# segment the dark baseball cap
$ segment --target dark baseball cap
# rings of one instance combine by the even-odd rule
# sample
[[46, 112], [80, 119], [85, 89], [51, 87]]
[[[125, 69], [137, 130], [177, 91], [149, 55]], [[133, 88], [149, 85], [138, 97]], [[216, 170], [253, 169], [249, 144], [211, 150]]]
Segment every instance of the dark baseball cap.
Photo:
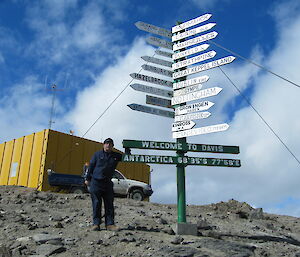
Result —
[[113, 145], [114, 145], [114, 143], [112, 139], [110, 138], [108, 138], [104, 140], [104, 144], [109, 144], [109, 143]]

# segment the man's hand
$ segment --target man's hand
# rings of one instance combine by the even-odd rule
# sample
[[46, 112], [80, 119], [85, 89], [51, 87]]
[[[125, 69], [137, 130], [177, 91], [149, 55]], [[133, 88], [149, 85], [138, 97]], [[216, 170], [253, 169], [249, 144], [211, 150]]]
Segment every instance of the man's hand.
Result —
[[89, 186], [90, 185], [90, 181], [86, 180], [84, 181], [86, 182], [84, 182], [86, 186]]

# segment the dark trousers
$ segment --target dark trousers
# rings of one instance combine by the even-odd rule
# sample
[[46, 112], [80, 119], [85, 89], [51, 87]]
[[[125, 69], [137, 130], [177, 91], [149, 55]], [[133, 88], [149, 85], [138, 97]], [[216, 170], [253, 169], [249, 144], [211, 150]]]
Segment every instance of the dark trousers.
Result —
[[102, 216], [101, 218], [102, 199], [104, 203], [105, 213], [104, 218], [105, 216], [105, 224], [106, 226], [115, 224], [114, 223], [114, 207], [113, 202], [114, 198], [113, 189], [113, 183], [109, 180], [110, 181], [106, 181], [93, 179], [91, 180], [90, 191], [92, 201], [93, 213], [93, 224], [96, 225], [100, 225]]

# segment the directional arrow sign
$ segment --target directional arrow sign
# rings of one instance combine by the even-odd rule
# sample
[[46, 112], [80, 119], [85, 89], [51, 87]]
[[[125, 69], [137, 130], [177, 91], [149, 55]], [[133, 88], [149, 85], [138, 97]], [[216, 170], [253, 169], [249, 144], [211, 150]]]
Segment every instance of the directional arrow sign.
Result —
[[142, 105], [136, 104], [128, 104], [130, 105], [126, 105], [132, 109], [132, 110], [139, 111], [143, 112], [160, 116], [162, 116], [170, 118], [174, 118], [174, 112], [164, 110], [157, 108], [150, 107]]
[[[144, 163], [167, 164], [180, 164], [193, 165], [208, 166], [231, 167], [239, 167], [242, 165], [241, 164], [240, 160], [236, 159], [224, 159], [216, 158], [194, 157], [189, 157], [185, 156], [183, 157], [171, 156], [149, 155], [130, 155], [124, 154], [126, 155], [122, 155], [122, 162], [129, 162]], [[177, 133], [179, 132], [175, 132], [173, 133]]]
[[208, 97], [217, 95], [222, 89], [223, 88], [217, 87], [212, 87], [214, 88], [209, 88], [185, 95], [173, 97], [171, 100], [172, 101], [172, 105], [176, 105], [182, 103]]
[[171, 100], [167, 99], [160, 98], [152, 96], [146, 95], [146, 104], [149, 104], [163, 107], [168, 108], [169, 108], [173, 109], [171, 104]]
[[215, 23], [209, 23], [202, 26], [186, 31], [185, 32], [176, 34], [172, 36], [172, 42], [177, 41], [184, 38], [195, 35], [202, 32], [206, 31], [212, 28], [217, 24]]
[[172, 67], [172, 62], [171, 62], [157, 58], [152, 57], [148, 56], [143, 56], [141, 57], [144, 61], [153, 63], [168, 67]]
[[173, 123], [172, 126], [172, 131], [174, 132], [183, 130], [190, 129], [194, 127], [196, 123], [193, 121], [192, 121], [188, 120], [190, 121], [177, 122]]
[[146, 23], [139, 21], [135, 23], [135, 25], [138, 29], [158, 35], [170, 38], [172, 37], [172, 32], [166, 29], [162, 28]]
[[172, 42], [167, 41], [156, 37], [150, 37], [146, 38], [146, 41], [150, 44], [156, 46], [161, 47], [172, 50], [173, 49], [173, 45]]
[[159, 50], [155, 50], [155, 53], [162, 56], [172, 58], [172, 55], [173, 53], [163, 51]]
[[191, 65], [205, 60], [213, 58], [216, 54], [216, 52], [214, 51], [210, 51], [205, 53], [188, 59], [172, 64], [172, 69], [177, 69]]
[[133, 89], [139, 91], [152, 94], [161, 96], [166, 97], [172, 97], [173, 93], [172, 91], [162, 89], [145, 85], [141, 84], [133, 84], [131, 85], [130, 85]]
[[188, 49], [187, 50], [176, 53], [175, 52], [172, 56], [173, 60], [174, 60], [188, 56], [199, 52], [204, 51], [211, 45], [208, 44], [204, 44]]
[[196, 73], [204, 71], [210, 69], [227, 64], [228, 64], [234, 61], [236, 57], [232, 56], [228, 56], [214, 61], [203, 64], [186, 69], [185, 70], [173, 73], [173, 77], [174, 79]]
[[184, 29], [188, 28], [192, 26], [194, 26], [207, 20], [213, 15], [211, 14], [205, 14], [193, 19], [180, 24], [181, 25], [179, 25], [172, 27], [172, 33], [175, 33]]
[[145, 81], [151, 83], [160, 85], [170, 87], [172, 87], [172, 82], [170, 81], [164, 80], [157, 78], [136, 73], [134, 73], [130, 74], [131, 77], [135, 79]]
[[209, 110], [207, 109], [211, 108], [214, 104], [215, 103], [208, 101], [203, 101], [201, 102], [195, 103], [187, 105], [180, 106], [176, 108], [175, 109], [175, 115], [182, 115], [199, 111]]
[[143, 67], [142, 68], [145, 70], [155, 73], [160, 74], [165, 76], [170, 77], [172, 78], [172, 74], [173, 72], [169, 70], [167, 70], [153, 66], [152, 66], [145, 64], [141, 66]]
[[173, 45], [173, 49], [174, 51], [191, 46], [197, 44], [201, 43], [205, 41], [210, 40], [216, 37], [219, 34], [215, 31], [208, 33], [191, 39], [183, 42], [178, 43]]
[[176, 89], [173, 93], [174, 98], [176, 96], [184, 95], [195, 92], [201, 90], [202, 86], [202, 84], [198, 84], [196, 85], [195, 85], [181, 89], [177, 90]]
[[173, 132], [173, 138], [181, 138], [185, 137], [198, 135], [211, 133], [224, 131], [228, 129], [229, 127], [229, 125], [225, 123], [221, 124], [220, 124], [203, 127], [197, 128], [192, 129], [178, 132]]
[[214, 145], [204, 144], [181, 143], [175, 142], [168, 142], [150, 141], [144, 140], [140, 141], [136, 140], [123, 140], [123, 147], [126, 148], [149, 149], [155, 150], [159, 150], [178, 151], [178, 150], [185, 151], [200, 152], [223, 153], [236, 154], [240, 153], [239, 147], [237, 146]]
[[175, 83], [173, 83], [173, 89], [178, 89], [190, 86], [197, 84], [199, 84], [207, 82], [209, 80], [209, 76], [205, 75], [203, 76], [202, 76], [194, 78], [179, 82]]
[[198, 112], [196, 113], [192, 113], [184, 115], [175, 116], [175, 122], [186, 121], [192, 120], [203, 119], [207, 118], [212, 114], [209, 112]]

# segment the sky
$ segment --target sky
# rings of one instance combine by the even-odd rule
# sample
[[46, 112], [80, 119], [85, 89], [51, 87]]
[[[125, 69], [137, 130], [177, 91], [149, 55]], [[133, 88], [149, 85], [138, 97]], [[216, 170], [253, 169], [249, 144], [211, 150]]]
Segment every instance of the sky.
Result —
[[[240, 155], [191, 153], [186, 155], [198, 157], [235, 158], [241, 160], [241, 168], [186, 166], [186, 204], [206, 204], [233, 199], [261, 208], [268, 212], [300, 217], [300, 192], [299, 188], [300, 174], [300, 140], [299, 136], [300, 126], [298, 111], [300, 107], [300, 88], [246, 61], [250, 60], [299, 85], [300, 81], [300, 33], [300, 3], [296, 0], [189, 0], [183, 1], [175, 0], [153, 1], [121, 0], [110, 1], [96, 0], [48, 0], [31, 2], [23, 0], [0, 0], [0, 143], [49, 128], [50, 119], [52, 129], [66, 133], [73, 129], [76, 135], [102, 142], [106, 137], [113, 137], [117, 149], [122, 149], [122, 139], [175, 142], [171, 134], [172, 119], [131, 110], [127, 105], [133, 103], [145, 105], [145, 93], [133, 90], [129, 85], [135, 83], [154, 85], [131, 79], [129, 73], [138, 73], [160, 77], [140, 69], [144, 63], [140, 56], [153, 56], [157, 47], [147, 44], [146, 38], [153, 35], [135, 28], [134, 22], [141, 21], [170, 30], [178, 22], [183, 22], [208, 13], [213, 14], [209, 21], [217, 24], [211, 31], [217, 31], [218, 35], [211, 43], [207, 51], [213, 50], [217, 52], [213, 60], [232, 55], [225, 48], [245, 58], [237, 57], [233, 63], [221, 67], [230, 80], [217, 68], [202, 72], [189, 77], [208, 75], [210, 80], [203, 84], [203, 88], [219, 86], [223, 89], [220, 94], [206, 99], [216, 104], [209, 110], [212, 114], [208, 119], [196, 121], [196, 128], [226, 122], [231, 127], [224, 132], [188, 137], [188, 143], [240, 146]], [[154, 193], [150, 201], [161, 203], [177, 203], [176, 165], [152, 165], [151, 181]], [[132, 154], [176, 155], [172, 152], [132, 149]], [[53, 83], [56, 88], [53, 108]]]

